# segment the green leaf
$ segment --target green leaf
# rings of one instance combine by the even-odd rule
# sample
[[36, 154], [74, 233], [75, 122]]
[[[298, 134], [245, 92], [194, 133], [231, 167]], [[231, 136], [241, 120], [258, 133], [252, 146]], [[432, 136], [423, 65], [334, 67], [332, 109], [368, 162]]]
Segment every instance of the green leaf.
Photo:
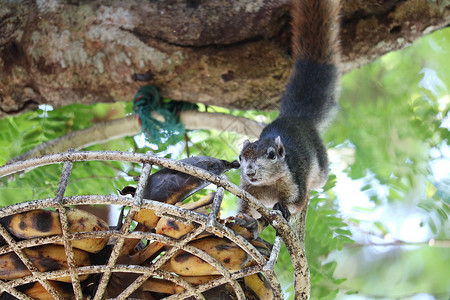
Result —
[[383, 235], [385, 235], [389, 233], [389, 231], [385, 226], [385, 225], [378, 221], [374, 222], [374, 224]]

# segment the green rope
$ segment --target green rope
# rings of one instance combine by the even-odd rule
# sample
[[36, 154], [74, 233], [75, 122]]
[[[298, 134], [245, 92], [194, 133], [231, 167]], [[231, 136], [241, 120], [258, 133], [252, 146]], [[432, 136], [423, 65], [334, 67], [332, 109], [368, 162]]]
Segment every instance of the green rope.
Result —
[[[179, 140], [185, 131], [184, 125], [179, 122], [179, 112], [186, 110], [197, 110], [198, 108], [196, 104], [180, 101], [171, 101], [167, 99], [160, 101], [160, 97], [157, 88], [151, 85], [147, 85], [140, 88], [133, 99], [133, 113], [137, 114], [141, 125], [142, 130], [145, 135], [147, 140], [153, 143], [158, 144], [164, 143], [170, 140], [175, 139]], [[164, 121], [159, 121], [152, 116], [153, 113], [157, 113], [163, 117]]]

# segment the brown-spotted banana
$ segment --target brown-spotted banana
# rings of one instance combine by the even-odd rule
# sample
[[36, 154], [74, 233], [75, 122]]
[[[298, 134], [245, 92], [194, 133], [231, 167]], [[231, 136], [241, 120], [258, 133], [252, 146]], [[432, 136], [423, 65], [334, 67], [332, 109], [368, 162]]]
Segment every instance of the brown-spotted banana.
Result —
[[[202, 239], [199, 239], [191, 242], [188, 244], [205, 252], [214, 258], [227, 269], [231, 272], [238, 271], [245, 267], [253, 265], [255, 262], [249, 258], [248, 254], [238, 246], [229, 240], [216, 237], [207, 237]], [[161, 269], [184, 276], [220, 275], [221, 273], [211, 265], [195, 255], [183, 250], [179, 250]]]
[[[32, 283], [17, 287], [17, 290], [23, 293], [29, 297], [36, 300], [52, 300], [54, 299], [52, 295], [38, 282], [34, 282]], [[49, 280], [50, 285], [53, 287], [64, 300], [70, 300], [73, 296], [73, 291], [72, 284], [63, 282]], [[12, 297], [7, 299], [13, 299]]]
[[270, 300], [274, 299], [274, 295], [269, 283], [265, 277], [262, 276], [264, 275], [258, 274], [254, 274], [244, 277], [244, 282], [246, 287], [252, 291], [260, 300]]
[[[171, 281], [157, 278], [150, 278], [140, 287], [144, 291], [148, 291], [169, 294], [174, 294], [183, 292], [184, 288]], [[193, 285], [198, 285], [203, 284], [215, 279], [219, 278], [221, 276], [213, 275], [209, 275], [205, 276], [181, 276], [185, 281]]]
[[[42, 209], [38, 209], [16, 214], [0, 219], [0, 223], [7, 228], [10, 233], [19, 238], [28, 239], [62, 234], [60, 219], [57, 211], [46, 210]], [[72, 208], [66, 208], [70, 233], [96, 231], [104, 231], [109, 229], [108, 224], [104, 221], [96, 216], [83, 210]], [[107, 237], [103, 238], [97, 238], [76, 240], [72, 240], [72, 247], [87, 251], [91, 253], [96, 253], [103, 249], [107, 242]], [[58, 242], [55, 244], [63, 244], [63, 242]]]
[[[60, 270], [68, 268], [67, 258], [64, 246], [58, 245], [50, 245], [39, 246], [31, 248], [23, 249], [24, 254], [28, 257], [36, 268], [41, 272]], [[25, 277], [32, 274], [14, 251], [0, 256], [0, 279], [9, 280]], [[86, 266], [90, 265], [91, 261], [88, 252], [74, 248], [75, 263], [77, 267]], [[71, 282], [71, 276], [63, 276], [65, 277], [54, 278], [54, 280], [66, 282]], [[80, 275], [79, 277], [80, 281], [85, 280], [89, 275]]]
[[[168, 236], [173, 238], [178, 239], [193, 230], [194, 228], [193, 224], [188, 224], [165, 217], [162, 217], [157, 224], [156, 229], [156, 233]], [[215, 193], [211, 193], [194, 202], [191, 202], [179, 205], [179, 207], [191, 210], [202, 213], [207, 213], [206, 206], [210, 205], [214, 199]]]

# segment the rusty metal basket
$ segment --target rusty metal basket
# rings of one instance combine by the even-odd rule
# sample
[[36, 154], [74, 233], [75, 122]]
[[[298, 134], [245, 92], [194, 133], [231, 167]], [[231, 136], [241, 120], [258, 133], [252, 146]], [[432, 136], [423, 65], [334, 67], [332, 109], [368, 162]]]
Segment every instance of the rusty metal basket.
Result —
[[[227, 283], [232, 287], [237, 299], [245, 299], [244, 293], [237, 280], [252, 274], [263, 273], [270, 285], [276, 299], [283, 299], [283, 293], [274, 272], [274, 267], [283, 241], [291, 256], [295, 277], [294, 283], [296, 299], [309, 299], [309, 273], [304, 254], [294, 234], [285, 220], [279, 213], [266, 209], [252, 196], [227, 180], [225, 176], [217, 176], [202, 169], [180, 162], [147, 154], [107, 151], [69, 151], [65, 153], [49, 155], [0, 167], [0, 178], [7, 175], [50, 164], [64, 163], [57, 191], [54, 198], [30, 201], [9, 206], [0, 209], [0, 218], [35, 209], [54, 208], [60, 212], [62, 235], [15, 241], [8, 231], [0, 224], [0, 234], [8, 244], [0, 248], [0, 255], [14, 251], [20, 259], [30, 271], [32, 275], [8, 281], [0, 281], [0, 293], [4, 291], [20, 299], [31, 299], [15, 287], [37, 281], [56, 299], [63, 298], [49, 283], [49, 279], [64, 276], [71, 276], [75, 299], [85, 299], [78, 276], [84, 274], [102, 274], [93, 299], [102, 299], [112, 273], [117, 272], [135, 273], [139, 275], [135, 281], [124, 290], [116, 299], [127, 299], [145, 281], [153, 275], [175, 283], [185, 289], [183, 292], [167, 297], [167, 299], [181, 299], [189, 297], [203, 299], [202, 292]], [[84, 195], [64, 197], [73, 165], [83, 161], [116, 161], [140, 163], [143, 165], [134, 198], [112, 195]], [[205, 215], [164, 203], [143, 199], [143, 190], [153, 165], [176, 170], [207, 181], [215, 185], [217, 189], [210, 215]], [[64, 270], [40, 272], [26, 255], [24, 249], [35, 246], [57, 242], [97, 237], [107, 237], [116, 239], [115, 243], [107, 264], [79, 267], [74, 266], [74, 255], [71, 243], [64, 242], [69, 268]], [[269, 259], [265, 258], [253, 245], [230, 229], [216, 221], [225, 190], [246, 201], [263, 216], [278, 233], [273, 246]], [[121, 230], [69, 233], [69, 226], [65, 207], [85, 204], [105, 204], [126, 206], [130, 208]], [[187, 243], [204, 231], [225, 237], [243, 249], [258, 264], [235, 272], [229, 271], [211, 256]], [[219, 278], [194, 287], [177, 275], [158, 269], [180, 249], [190, 252], [213, 266], [222, 274]], [[180, 239], [174, 239], [154, 233], [129, 230], [135, 212], [142, 208], [153, 209], [157, 215], [170, 217], [183, 222], [195, 224], [195, 229]], [[159, 241], [171, 246], [159, 259], [149, 266], [116, 264], [119, 253], [126, 238], [135, 238]]]

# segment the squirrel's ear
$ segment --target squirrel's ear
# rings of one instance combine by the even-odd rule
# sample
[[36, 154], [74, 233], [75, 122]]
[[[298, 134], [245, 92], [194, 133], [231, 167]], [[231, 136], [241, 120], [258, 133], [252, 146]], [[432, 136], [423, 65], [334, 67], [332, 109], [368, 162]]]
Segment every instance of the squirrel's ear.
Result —
[[277, 147], [283, 147], [283, 144], [282, 144], [280, 136], [277, 136], [275, 140], [275, 143]]
[[275, 140], [275, 143], [277, 147], [277, 151], [280, 156], [284, 156], [285, 151], [284, 150], [284, 146], [282, 142], [281, 143], [281, 139], [280, 136], [277, 136]]
[[247, 138], [243, 143], [243, 148], [245, 148], [249, 143], [250, 145], [250, 142]]

